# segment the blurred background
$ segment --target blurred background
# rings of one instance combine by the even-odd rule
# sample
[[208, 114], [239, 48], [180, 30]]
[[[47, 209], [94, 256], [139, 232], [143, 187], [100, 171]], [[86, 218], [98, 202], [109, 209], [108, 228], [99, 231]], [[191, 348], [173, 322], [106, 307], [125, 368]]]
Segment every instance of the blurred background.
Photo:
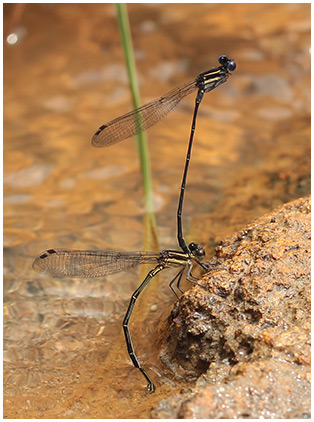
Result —
[[[159, 343], [175, 298], [167, 285], [174, 273], [165, 271], [144, 294], [135, 311], [131, 328], [138, 357], [158, 385], [155, 395], [147, 396], [142, 376], [131, 364], [126, 351], [121, 324], [130, 296], [141, 280], [142, 272], [136, 270], [100, 279], [53, 279], [36, 275], [31, 266], [36, 255], [47, 248], [142, 250], [144, 241], [144, 201], [135, 142], [132, 138], [109, 148], [97, 149], [91, 146], [91, 138], [100, 125], [132, 109], [128, 82], [114, 4], [4, 4], [4, 361], [4, 417], [10, 418], [148, 418], [151, 410], [160, 400], [184, 385], [158, 359]], [[129, 4], [128, 8], [142, 99], [142, 104], [159, 96], [218, 64], [217, 59], [222, 53], [236, 60], [237, 68], [226, 83], [205, 96], [200, 108], [183, 213], [183, 228], [187, 241], [197, 241], [205, 247], [208, 259], [214, 254], [215, 244], [224, 237], [285, 202], [310, 193], [310, 4]], [[148, 131], [152, 170], [155, 209], [160, 248], [176, 249], [176, 210], [195, 97], [192, 93], [169, 116]]]

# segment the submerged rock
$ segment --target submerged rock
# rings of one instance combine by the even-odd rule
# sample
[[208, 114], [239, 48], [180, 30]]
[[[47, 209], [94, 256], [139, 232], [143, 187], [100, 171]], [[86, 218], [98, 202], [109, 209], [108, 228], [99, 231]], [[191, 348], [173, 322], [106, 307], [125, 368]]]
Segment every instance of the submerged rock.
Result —
[[181, 297], [171, 315], [168, 341], [162, 352], [162, 359], [180, 380], [198, 380], [192, 391], [164, 400], [153, 413], [154, 418], [310, 418], [310, 213], [310, 198], [295, 200], [255, 221], [244, 229], [220, 242], [216, 249], [216, 255], [211, 261], [213, 268], [201, 281], [202, 285], [191, 289]]

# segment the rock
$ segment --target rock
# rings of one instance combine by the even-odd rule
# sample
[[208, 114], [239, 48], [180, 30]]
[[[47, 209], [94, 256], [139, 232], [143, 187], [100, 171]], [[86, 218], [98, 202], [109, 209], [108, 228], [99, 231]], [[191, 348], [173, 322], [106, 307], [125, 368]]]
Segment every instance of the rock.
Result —
[[168, 341], [162, 353], [162, 361], [168, 365], [179, 379], [190, 380], [199, 379], [191, 391], [164, 400], [153, 412], [153, 418], [302, 418], [310, 417], [310, 207], [310, 198], [305, 198], [294, 201], [255, 221], [244, 229], [220, 242], [216, 248], [216, 255], [209, 263], [214, 267], [200, 282], [203, 286], [196, 286], [184, 294], [177, 303], [171, 315]]

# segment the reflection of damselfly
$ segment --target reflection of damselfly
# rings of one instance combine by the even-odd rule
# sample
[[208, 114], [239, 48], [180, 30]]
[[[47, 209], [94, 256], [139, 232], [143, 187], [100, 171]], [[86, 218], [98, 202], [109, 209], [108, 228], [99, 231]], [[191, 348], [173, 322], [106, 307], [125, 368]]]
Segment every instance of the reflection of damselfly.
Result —
[[147, 391], [151, 393], [155, 391], [155, 386], [145, 370], [141, 367], [134, 350], [129, 328], [129, 321], [136, 301], [139, 295], [149, 282], [157, 273], [166, 268], [177, 267], [182, 267], [178, 273], [169, 284], [172, 290], [175, 292], [172, 286], [175, 281], [178, 289], [182, 292], [180, 288], [180, 283], [182, 275], [186, 267], [188, 267], [187, 280], [194, 282], [198, 278], [192, 275], [193, 260], [207, 270], [207, 266], [200, 261], [205, 255], [205, 250], [195, 243], [189, 243], [189, 254], [182, 251], [177, 251], [165, 250], [159, 253], [145, 252], [129, 252], [74, 250], [50, 249], [40, 254], [35, 260], [33, 264], [33, 269], [38, 272], [45, 273], [51, 276], [60, 278], [69, 277], [99, 277], [129, 269], [141, 264], [153, 263], [157, 265], [147, 275], [141, 284], [132, 295], [128, 308], [123, 321], [123, 326], [128, 352], [134, 366], [140, 370], [148, 382]]
[[112, 145], [139, 133], [152, 126], [165, 117], [175, 108], [184, 97], [198, 89], [195, 105], [184, 171], [181, 186], [177, 215], [177, 234], [178, 242], [183, 251], [188, 254], [189, 250], [188, 246], [183, 237], [182, 224], [182, 219], [181, 219], [186, 182], [190, 159], [197, 117], [198, 109], [205, 93], [209, 92], [226, 81], [230, 75], [229, 71], [234, 71], [236, 67], [235, 61], [223, 55], [218, 58], [220, 66], [199, 74], [196, 79], [192, 81], [179, 86], [163, 96], [150, 102], [143, 106], [119, 117], [102, 126], [97, 130], [92, 139], [92, 145], [96, 147], [103, 147]]
[[182, 251], [165, 250], [159, 253], [141, 252], [118, 252], [110, 251], [104, 252], [98, 251], [49, 249], [38, 256], [33, 263], [34, 270], [56, 277], [98, 277], [114, 273], [147, 263], [153, 263], [158, 264], [147, 275], [144, 280], [132, 296], [123, 322], [123, 326], [129, 355], [135, 367], [139, 368], [148, 382], [147, 392], [155, 392], [155, 387], [152, 381], [140, 364], [135, 354], [129, 329], [129, 321], [136, 301], [139, 295], [153, 277], [163, 269], [173, 267], [182, 267], [178, 273], [170, 283], [170, 287], [174, 291], [172, 286], [175, 281], [180, 292], [180, 282], [185, 268], [188, 267], [187, 280], [195, 283], [198, 278], [192, 275], [193, 261], [205, 269], [210, 268], [200, 260], [206, 255], [204, 249], [194, 242], [187, 245], [183, 237], [181, 217], [187, 176], [189, 165], [198, 109], [204, 95], [226, 81], [231, 71], [235, 70], [236, 66], [234, 61], [225, 56], [219, 56], [220, 66], [199, 74], [195, 80], [180, 86], [159, 99], [155, 100], [100, 127], [92, 139], [92, 144], [97, 147], [109, 146], [136, 134], [150, 127], [166, 116], [184, 97], [198, 89], [197, 93], [186, 159], [181, 186], [177, 216], [177, 238]]

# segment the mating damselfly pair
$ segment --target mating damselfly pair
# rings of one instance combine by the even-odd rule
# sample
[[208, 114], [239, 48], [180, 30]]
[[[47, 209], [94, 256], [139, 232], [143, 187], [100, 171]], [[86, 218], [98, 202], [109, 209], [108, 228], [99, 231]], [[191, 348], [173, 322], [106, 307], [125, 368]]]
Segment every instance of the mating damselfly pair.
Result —
[[186, 279], [195, 283], [199, 279], [192, 274], [193, 264], [196, 263], [206, 270], [210, 267], [201, 261], [205, 255], [204, 249], [194, 242], [187, 244], [183, 236], [182, 223], [182, 213], [184, 197], [198, 110], [204, 94], [212, 90], [227, 81], [230, 74], [236, 67], [235, 61], [223, 55], [218, 59], [220, 65], [200, 74], [192, 81], [178, 87], [161, 97], [148, 103], [141, 107], [111, 121], [98, 129], [92, 139], [92, 145], [96, 147], [103, 147], [112, 145], [130, 137], [150, 127], [168, 115], [179, 103], [185, 96], [197, 90], [189, 140], [180, 191], [177, 213], [177, 239], [181, 250], [164, 250], [159, 253], [145, 252], [97, 251], [62, 249], [49, 249], [37, 256], [33, 264], [34, 270], [57, 278], [74, 277], [99, 277], [115, 273], [135, 267], [141, 264], [151, 263], [156, 266], [147, 274], [144, 280], [132, 295], [123, 322], [123, 326], [128, 353], [135, 367], [141, 371], [148, 383], [147, 392], [155, 392], [155, 386], [148, 374], [142, 367], [135, 353], [129, 328], [129, 323], [136, 300], [140, 294], [154, 276], [165, 268], [180, 267], [178, 274], [172, 280], [169, 285], [174, 292], [173, 286], [175, 282], [180, 292], [180, 282], [185, 269], [188, 269]]

